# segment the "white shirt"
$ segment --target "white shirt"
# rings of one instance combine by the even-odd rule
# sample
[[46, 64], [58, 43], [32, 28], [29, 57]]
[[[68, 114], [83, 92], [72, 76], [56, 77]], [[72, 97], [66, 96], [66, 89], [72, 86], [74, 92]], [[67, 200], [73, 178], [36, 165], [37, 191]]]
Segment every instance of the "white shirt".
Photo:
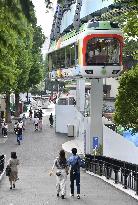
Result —
[[38, 124], [39, 120], [39, 118], [34, 118], [34, 124]]

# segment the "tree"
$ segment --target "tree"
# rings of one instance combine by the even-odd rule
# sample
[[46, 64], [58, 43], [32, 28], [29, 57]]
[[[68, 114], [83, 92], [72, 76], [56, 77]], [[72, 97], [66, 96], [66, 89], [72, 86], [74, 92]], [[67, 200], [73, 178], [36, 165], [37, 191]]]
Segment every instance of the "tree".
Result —
[[18, 74], [18, 69], [16, 69], [16, 60], [17, 58], [16, 47], [18, 39], [18, 35], [22, 34], [21, 33], [21, 26], [20, 22], [21, 18], [20, 13], [20, 6], [16, 0], [11, 1], [9, 0], [2, 0], [4, 1], [0, 1], [0, 19], [2, 23], [1, 25], [0, 23], [0, 32], [1, 30], [0, 37], [0, 92], [2, 92], [6, 93], [6, 121], [10, 121], [10, 102], [9, 102], [11, 90], [15, 87], [16, 83], [16, 78]]
[[115, 104], [116, 110], [115, 114], [114, 119], [117, 125], [121, 125], [126, 129], [132, 128], [133, 130], [133, 132], [138, 132], [138, 64], [136, 67], [126, 72], [121, 76], [119, 89], [118, 90], [118, 96], [117, 96]]
[[35, 85], [39, 84], [42, 79], [43, 79], [44, 69], [44, 64], [41, 51], [42, 46], [45, 40], [45, 37], [43, 33], [42, 34], [42, 29], [38, 26], [34, 25], [34, 34], [33, 38], [32, 55], [32, 59], [33, 59], [31, 68], [29, 74], [28, 85], [27, 83], [28, 87], [28, 88], [32, 88]]
[[35, 15], [34, 7], [31, 1], [29, 0], [20, 0], [21, 6], [22, 14], [24, 17], [24, 25], [22, 21], [22, 23], [24, 26], [24, 35], [20, 36], [19, 37], [17, 47], [18, 56], [16, 62], [17, 67], [19, 71], [19, 75], [17, 77], [16, 81], [15, 96], [15, 100], [16, 116], [20, 115], [19, 114], [19, 93], [22, 92], [26, 92], [33, 86], [37, 84], [42, 80], [43, 61], [41, 52], [41, 48], [45, 38], [40, 27], [36, 25], [37, 21]]
[[[123, 73], [120, 79], [120, 85], [118, 91], [119, 91], [116, 99], [115, 106], [116, 110], [114, 118], [115, 122], [117, 125], [121, 125], [126, 129], [132, 128], [133, 130], [131, 131], [136, 132], [138, 131], [138, 78], [138, 65], [135, 65], [133, 69], [128, 71], [128, 72]], [[123, 29], [125, 37], [126, 37], [126, 44], [124, 50], [124, 58], [125, 58], [129, 55], [135, 57], [133, 58], [138, 59], [138, 44], [137, 40], [138, 32], [138, 24], [137, 20], [138, 10], [136, 9], [137, 5], [137, 0], [130, 1], [124, 3], [123, 0], [119, 0], [115, 1], [118, 2], [122, 3], [122, 7], [127, 5], [128, 10], [122, 14], [119, 18], [121, 19], [121, 25]], [[129, 9], [132, 8], [134, 9]]]
[[24, 37], [18, 39], [18, 43], [16, 47], [16, 51], [18, 52], [17, 60], [16, 61], [16, 65], [19, 72], [17, 77], [16, 80], [16, 86], [14, 90], [15, 94], [15, 115], [18, 116], [19, 116], [19, 93], [22, 92], [26, 92], [28, 89], [27, 84], [29, 77], [29, 73], [31, 68], [32, 62], [32, 55], [31, 51], [32, 45], [32, 40], [33, 34], [32, 32], [33, 30], [30, 25], [26, 26], [26, 33]]

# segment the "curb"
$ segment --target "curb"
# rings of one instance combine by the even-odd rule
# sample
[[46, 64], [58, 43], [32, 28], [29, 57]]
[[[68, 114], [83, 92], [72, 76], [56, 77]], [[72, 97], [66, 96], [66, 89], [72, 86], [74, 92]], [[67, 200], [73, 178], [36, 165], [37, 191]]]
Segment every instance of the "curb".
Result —
[[115, 184], [113, 180], [109, 179], [107, 180], [105, 176], [99, 176], [89, 171], [86, 171], [86, 173], [90, 175], [101, 179], [107, 183], [111, 185], [117, 189], [127, 194], [137, 200], [138, 200], [138, 195], [135, 194], [135, 191], [132, 190], [128, 188], [129, 189], [124, 189], [121, 184]]

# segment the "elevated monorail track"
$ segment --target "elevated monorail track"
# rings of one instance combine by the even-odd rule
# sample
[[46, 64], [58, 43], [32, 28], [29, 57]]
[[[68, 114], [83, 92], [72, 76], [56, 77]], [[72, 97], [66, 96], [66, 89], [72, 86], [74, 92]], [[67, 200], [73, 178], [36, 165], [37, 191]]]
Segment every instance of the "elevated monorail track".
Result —
[[[83, 0], [63, 0], [65, 1], [59, 0], [58, 2], [56, 11], [54, 17], [53, 24], [51, 32], [51, 41], [54, 40], [58, 39], [62, 36], [75, 28], [77, 30], [85, 23], [89, 21], [94, 19], [95, 20], [101, 21], [104, 20], [114, 20], [114, 18], [119, 16], [122, 14], [127, 13], [131, 11], [136, 11], [138, 10], [138, 6], [134, 6], [133, 2], [136, 0], [119, 0], [115, 3], [111, 4], [107, 7], [97, 10], [87, 15], [82, 18], [80, 16], [81, 8], [83, 4]], [[62, 30], [61, 27], [61, 23], [66, 14], [70, 9], [71, 11], [71, 6], [76, 3], [76, 10], [74, 16], [74, 20], [71, 22], [72, 23]]]

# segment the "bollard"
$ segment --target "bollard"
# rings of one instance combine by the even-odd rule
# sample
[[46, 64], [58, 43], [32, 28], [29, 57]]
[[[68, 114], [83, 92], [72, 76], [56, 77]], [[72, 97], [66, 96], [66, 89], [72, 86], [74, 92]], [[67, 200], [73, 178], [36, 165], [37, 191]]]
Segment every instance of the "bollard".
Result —
[[138, 195], [138, 166], [136, 166], [136, 195]]
[[99, 160], [99, 175], [102, 176], [103, 174], [103, 161], [101, 160]]
[[124, 187], [122, 188], [127, 189], [127, 179], [129, 175], [131, 172], [130, 168], [131, 164], [131, 163], [124, 162], [124, 168], [123, 166], [122, 171], [124, 178]]
[[136, 175], [136, 195], [138, 195], [138, 172]]

